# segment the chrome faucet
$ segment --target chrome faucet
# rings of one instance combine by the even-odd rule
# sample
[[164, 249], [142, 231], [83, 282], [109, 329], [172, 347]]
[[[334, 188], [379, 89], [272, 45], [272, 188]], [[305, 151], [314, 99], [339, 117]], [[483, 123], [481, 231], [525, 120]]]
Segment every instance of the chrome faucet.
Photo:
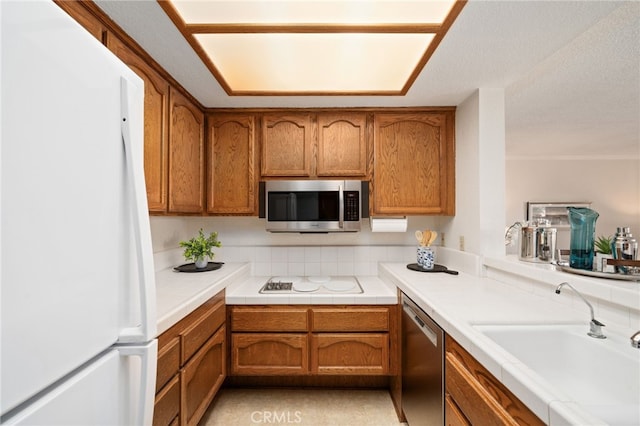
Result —
[[592, 305], [583, 297], [581, 293], [576, 290], [572, 285], [567, 282], [563, 282], [558, 285], [555, 291], [556, 295], [561, 293], [561, 288], [566, 285], [572, 289], [588, 306], [590, 310], [591, 317], [590, 326], [590, 330], [587, 334], [592, 337], [601, 339], [605, 339], [606, 337], [602, 332], [601, 328], [605, 326], [604, 324], [594, 318], [594, 311]]
[[640, 349], [640, 331], [638, 331], [632, 335], [630, 339], [631, 345], [632, 347]]

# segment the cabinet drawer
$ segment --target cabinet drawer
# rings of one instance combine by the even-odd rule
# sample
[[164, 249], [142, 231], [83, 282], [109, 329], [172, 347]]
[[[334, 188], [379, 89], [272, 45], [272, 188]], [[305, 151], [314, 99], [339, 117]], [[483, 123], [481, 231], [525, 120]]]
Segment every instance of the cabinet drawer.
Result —
[[446, 389], [466, 417], [470, 420], [472, 424], [487, 424], [518, 425], [501, 405], [495, 402], [488, 393], [475, 379], [472, 374], [465, 369], [463, 363], [450, 353], [447, 353], [445, 366], [446, 370]]
[[180, 382], [179, 377], [177, 374], [156, 396], [154, 408], [153, 421], [153, 426], [166, 426], [170, 425], [178, 418], [180, 409]]
[[389, 331], [389, 308], [385, 307], [365, 307], [361, 308], [347, 307], [329, 307], [325, 308], [312, 308], [312, 331], [330, 331], [334, 332], [347, 331]]
[[160, 348], [158, 352], [157, 374], [156, 385], [156, 393], [169, 382], [169, 380], [178, 373], [180, 366], [180, 340], [178, 337], [174, 337]]
[[471, 426], [471, 425], [461, 412], [455, 403], [452, 399], [450, 395], [446, 395], [445, 400], [445, 425], [448, 426]]
[[241, 331], [260, 332], [264, 331], [281, 332], [306, 332], [308, 328], [308, 319], [307, 308], [285, 307], [273, 306], [275, 307], [233, 306], [231, 312], [231, 327], [232, 331]]
[[224, 323], [226, 315], [224, 301], [220, 301], [213, 306], [205, 311], [188, 327], [180, 333], [181, 339], [181, 344], [182, 364], [188, 361], [217, 330]]
[[308, 370], [308, 340], [306, 334], [278, 333], [234, 333], [231, 338], [232, 354], [231, 373], [240, 375], [287, 375], [306, 374]]
[[352, 334], [342, 333], [338, 334], [326, 333], [312, 334], [312, 372], [320, 374], [355, 374], [360, 375], [377, 374], [384, 375], [389, 373], [389, 336], [385, 333], [366, 333]]
[[501, 421], [505, 424], [543, 425], [544, 424], [537, 416], [463, 348], [447, 335], [446, 342], [446, 358], [445, 365], [446, 389], [457, 406], [471, 424], [490, 424], [492, 419]]

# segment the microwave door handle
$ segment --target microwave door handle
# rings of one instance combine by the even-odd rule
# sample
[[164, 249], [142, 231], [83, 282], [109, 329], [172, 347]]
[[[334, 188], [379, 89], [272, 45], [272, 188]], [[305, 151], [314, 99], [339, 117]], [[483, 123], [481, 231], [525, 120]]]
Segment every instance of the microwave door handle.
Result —
[[339, 185], [339, 227], [341, 230], [344, 226], [344, 196], [343, 185]]
[[287, 208], [288, 206], [287, 218], [288, 220], [292, 220], [297, 221], [297, 201], [296, 194], [292, 192], [293, 193], [289, 193], [288, 197]]

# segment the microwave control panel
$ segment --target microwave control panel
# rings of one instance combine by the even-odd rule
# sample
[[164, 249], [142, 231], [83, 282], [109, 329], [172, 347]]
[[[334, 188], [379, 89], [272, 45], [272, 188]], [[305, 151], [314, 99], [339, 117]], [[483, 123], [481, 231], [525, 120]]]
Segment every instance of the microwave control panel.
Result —
[[359, 191], [344, 191], [344, 221], [360, 221], [359, 195]]

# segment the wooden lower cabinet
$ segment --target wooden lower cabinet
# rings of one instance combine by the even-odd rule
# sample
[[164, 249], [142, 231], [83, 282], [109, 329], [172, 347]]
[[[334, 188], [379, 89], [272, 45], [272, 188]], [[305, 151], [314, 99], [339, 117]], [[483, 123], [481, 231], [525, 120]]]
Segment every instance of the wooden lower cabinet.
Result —
[[238, 375], [299, 375], [308, 373], [308, 340], [306, 334], [290, 333], [233, 333], [231, 339], [232, 351], [231, 358], [232, 362], [231, 373]]
[[389, 374], [389, 333], [319, 333], [311, 335], [311, 372], [317, 374], [332, 374], [345, 375], [349, 374], [366, 375], [372, 374], [385, 375]]
[[226, 309], [224, 301], [224, 290], [206, 302], [158, 337], [158, 362], [156, 384], [156, 395], [153, 422], [153, 426], [185, 426], [197, 424], [220, 388], [226, 376], [227, 357], [226, 352]]
[[394, 323], [396, 306], [291, 306], [273, 305], [269, 306], [232, 306], [229, 311], [229, 323], [231, 327], [231, 344], [230, 375], [274, 376], [293, 375], [336, 375], [340, 376], [357, 375], [388, 375], [395, 371], [397, 362], [390, 357], [397, 343], [397, 327]]
[[446, 390], [445, 411], [447, 425], [545, 425], [542, 421], [534, 414], [514, 395], [454, 340], [447, 336], [446, 340], [445, 373]]
[[181, 371], [182, 425], [196, 425], [207, 409], [223, 382], [226, 375], [225, 341], [226, 327], [222, 326], [192, 358]]

